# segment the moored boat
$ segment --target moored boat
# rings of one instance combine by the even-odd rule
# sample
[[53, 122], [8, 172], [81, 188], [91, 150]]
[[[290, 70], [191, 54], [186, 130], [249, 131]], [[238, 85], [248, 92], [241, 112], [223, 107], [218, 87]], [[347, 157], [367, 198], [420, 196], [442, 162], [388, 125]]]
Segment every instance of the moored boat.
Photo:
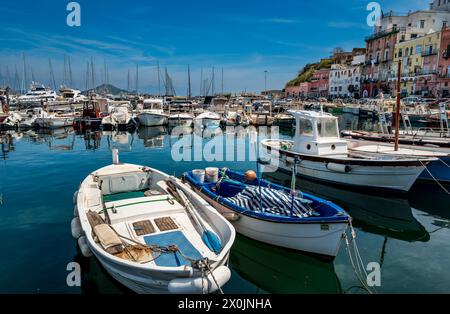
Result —
[[272, 162], [267, 167], [286, 172], [291, 173], [295, 162], [298, 167], [297, 175], [315, 180], [357, 188], [408, 192], [427, 164], [438, 159], [426, 157], [404, 157], [395, 155], [373, 154], [369, 155], [359, 152], [349, 151], [347, 141], [340, 139], [337, 118], [329, 114], [304, 111], [289, 111], [296, 119], [296, 131], [294, 141], [268, 139], [262, 141], [263, 147], [276, 154], [271, 154]]
[[337, 205], [309, 194], [303, 193], [296, 193], [276, 184], [257, 178], [250, 182], [243, 174], [226, 169], [220, 169], [217, 182], [203, 181], [191, 171], [184, 174], [184, 179], [209, 203], [225, 216], [232, 221], [237, 232], [248, 237], [265, 243], [333, 258], [337, 255], [343, 234], [348, 226], [350, 217]]
[[235, 238], [234, 228], [222, 216], [178, 179], [149, 167], [127, 164], [119, 164], [117, 160], [114, 164], [95, 171], [85, 178], [75, 196], [77, 218], [72, 221], [72, 232], [85, 256], [93, 254], [112, 277], [127, 287], [138, 293], [211, 293], [219, 290], [229, 279], [231, 275], [227, 265], [230, 250]]

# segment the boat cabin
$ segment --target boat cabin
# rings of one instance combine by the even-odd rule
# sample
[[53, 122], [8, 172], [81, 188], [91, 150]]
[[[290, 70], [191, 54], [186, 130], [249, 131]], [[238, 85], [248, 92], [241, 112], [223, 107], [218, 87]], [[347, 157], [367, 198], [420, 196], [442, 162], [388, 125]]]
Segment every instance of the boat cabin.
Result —
[[293, 151], [303, 154], [322, 156], [331, 155], [347, 155], [347, 141], [340, 139], [338, 123], [338, 119], [330, 114], [320, 112], [308, 111], [287, 111], [295, 118], [296, 126]]
[[145, 110], [149, 110], [162, 111], [164, 102], [163, 99], [144, 99], [143, 104], [143, 109]]

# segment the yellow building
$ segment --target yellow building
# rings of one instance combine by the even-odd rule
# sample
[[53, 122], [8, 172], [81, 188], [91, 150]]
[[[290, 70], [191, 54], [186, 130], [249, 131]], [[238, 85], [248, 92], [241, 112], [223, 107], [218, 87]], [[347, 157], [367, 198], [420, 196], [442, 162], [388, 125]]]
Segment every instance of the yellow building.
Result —
[[437, 64], [440, 41], [441, 32], [439, 31], [406, 41], [399, 41], [396, 43], [390, 81], [394, 83], [396, 82], [398, 63], [401, 59], [402, 63], [402, 68], [401, 72], [402, 80], [401, 88], [403, 94], [412, 95], [417, 91], [417, 86], [419, 81], [423, 81], [423, 78], [435, 73], [437, 69]]

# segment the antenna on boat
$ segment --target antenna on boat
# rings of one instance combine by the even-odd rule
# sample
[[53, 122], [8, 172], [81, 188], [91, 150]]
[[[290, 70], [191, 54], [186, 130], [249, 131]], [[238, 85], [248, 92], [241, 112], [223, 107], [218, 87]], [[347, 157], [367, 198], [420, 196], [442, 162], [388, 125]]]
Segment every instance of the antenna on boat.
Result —
[[119, 153], [117, 148], [113, 148], [112, 151], [112, 157], [113, 163], [114, 165], [118, 165], [119, 163]]

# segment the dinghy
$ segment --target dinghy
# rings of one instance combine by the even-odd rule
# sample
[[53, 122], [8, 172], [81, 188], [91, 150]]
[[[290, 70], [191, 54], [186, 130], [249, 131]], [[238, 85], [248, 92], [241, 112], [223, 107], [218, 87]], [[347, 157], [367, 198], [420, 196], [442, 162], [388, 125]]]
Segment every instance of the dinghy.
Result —
[[72, 232], [85, 256], [94, 255], [113, 278], [137, 293], [211, 293], [221, 289], [230, 278], [230, 271], [227, 266], [230, 250], [235, 238], [235, 231], [232, 225], [216, 211], [178, 179], [152, 168], [136, 165], [118, 163], [118, 157], [114, 157], [114, 164], [95, 171], [86, 177], [74, 197], [76, 218], [72, 221]]
[[349, 150], [347, 141], [340, 139], [337, 118], [327, 113], [307, 111], [288, 111], [296, 118], [296, 132], [293, 141], [273, 139], [268, 139], [261, 142], [263, 147], [270, 151], [272, 160], [267, 167], [271, 170], [291, 173], [294, 163], [299, 167], [298, 175], [306, 178], [350, 187], [385, 191], [408, 192], [426, 166], [438, 158], [426, 157], [403, 156], [382, 154], [366, 154]]
[[282, 247], [316, 254], [333, 258], [337, 255], [339, 249], [342, 236], [348, 226], [350, 217], [337, 205], [309, 194], [296, 192], [265, 180], [256, 179], [247, 183], [244, 175], [227, 169], [221, 169], [216, 183], [212, 180], [202, 180], [201, 176], [197, 175], [198, 171], [191, 171], [184, 174], [184, 179], [209, 203], [232, 222], [237, 232], [255, 240]]

